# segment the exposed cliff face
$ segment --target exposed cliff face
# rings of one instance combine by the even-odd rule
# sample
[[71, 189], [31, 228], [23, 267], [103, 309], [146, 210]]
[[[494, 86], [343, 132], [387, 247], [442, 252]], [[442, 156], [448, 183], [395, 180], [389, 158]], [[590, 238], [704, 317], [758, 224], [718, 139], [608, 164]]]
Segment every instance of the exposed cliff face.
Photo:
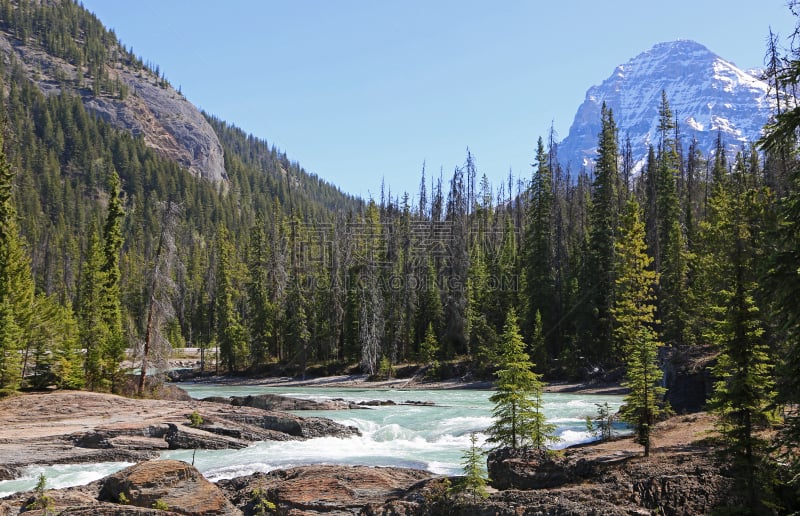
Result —
[[146, 69], [137, 70], [119, 62], [104, 65], [108, 80], [120, 85], [125, 91], [124, 95], [101, 93], [95, 95], [92, 90], [92, 80], [85, 72], [66, 60], [51, 55], [34, 46], [22, 44], [8, 33], [0, 31], [0, 55], [5, 63], [17, 62], [28, 76], [46, 95], [56, 95], [65, 90], [82, 98], [85, 108], [118, 128], [131, 132], [134, 136], [142, 136], [147, 145], [163, 156], [186, 168], [194, 175], [213, 182], [224, 182], [228, 179], [224, 167], [223, 150], [216, 134], [201, 112], [178, 92]]

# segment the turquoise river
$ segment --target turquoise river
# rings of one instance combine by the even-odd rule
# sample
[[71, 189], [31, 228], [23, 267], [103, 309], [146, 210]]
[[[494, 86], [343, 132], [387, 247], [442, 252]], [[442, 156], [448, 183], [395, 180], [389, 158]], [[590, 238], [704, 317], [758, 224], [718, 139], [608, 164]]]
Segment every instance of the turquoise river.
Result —
[[[361, 389], [351, 388], [233, 386], [198, 383], [180, 384], [194, 398], [270, 393], [315, 400], [342, 399], [355, 402], [378, 400], [391, 400], [397, 404], [372, 407], [361, 410], [298, 412], [300, 416], [322, 416], [359, 429], [363, 436], [345, 439], [333, 438], [320, 438], [303, 441], [259, 442], [240, 450], [196, 451], [186, 450], [163, 452], [162, 457], [194, 462], [195, 466], [211, 481], [295, 466], [315, 464], [348, 464], [409, 467], [427, 470], [437, 474], [461, 474], [462, 455], [469, 445], [469, 434], [477, 431], [480, 445], [486, 447], [484, 431], [491, 423], [492, 404], [488, 401], [492, 391], [468, 389], [440, 390]], [[586, 416], [596, 416], [597, 404], [607, 402], [614, 412], [622, 403], [622, 396], [553, 393], [544, 395], [545, 413], [549, 421], [556, 424], [560, 441], [555, 447], [563, 447], [593, 439], [586, 429]], [[129, 463], [104, 463], [98, 464], [60, 465], [27, 468], [21, 478], [0, 482], [0, 496], [33, 488], [40, 473], [45, 473], [50, 488], [84, 484], [126, 467]], [[405, 405], [409, 402], [432, 402], [433, 406]]]

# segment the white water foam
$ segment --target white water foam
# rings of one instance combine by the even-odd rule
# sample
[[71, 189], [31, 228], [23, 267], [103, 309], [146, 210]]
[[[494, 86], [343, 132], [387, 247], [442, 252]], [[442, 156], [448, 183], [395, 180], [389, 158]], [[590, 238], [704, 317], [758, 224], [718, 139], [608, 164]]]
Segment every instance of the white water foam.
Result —
[[[362, 391], [343, 389], [280, 389], [260, 387], [196, 385], [189, 384], [184, 388], [196, 397], [273, 393], [318, 400], [340, 398], [350, 401], [362, 400], [391, 400], [399, 404], [373, 407], [362, 410], [296, 412], [303, 416], [322, 416], [359, 429], [362, 435], [345, 439], [328, 437], [303, 441], [259, 442], [240, 450], [184, 450], [164, 452], [161, 456], [193, 463], [211, 481], [304, 465], [327, 464], [410, 467], [444, 475], [458, 475], [462, 473], [463, 454], [470, 446], [470, 433], [476, 432], [479, 446], [487, 450], [485, 431], [492, 424], [490, 392], [474, 390], [425, 391], [377, 390]], [[622, 396], [591, 396], [559, 393], [544, 395], [545, 411], [549, 421], [556, 424], [562, 441], [555, 447], [561, 448], [593, 439], [585, 427], [586, 416], [596, 416], [596, 402], [607, 402], [614, 411], [621, 405]], [[127, 466], [116, 462], [112, 467], [91, 464], [79, 465], [62, 476], [53, 468], [44, 470], [49, 487], [84, 484]], [[31, 469], [24, 479], [0, 482], [0, 495], [31, 489], [35, 486], [38, 470]], [[434, 406], [402, 405], [406, 400], [431, 401]]]
[[31, 490], [35, 487], [41, 474], [45, 475], [47, 489], [53, 489], [84, 485], [107, 476], [134, 464], [129, 462], [105, 462], [107, 463], [84, 464], [63, 464], [48, 466], [32, 466], [24, 468], [18, 478], [12, 480], [0, 481], [0, 497], [4, 497], [17, 492]]

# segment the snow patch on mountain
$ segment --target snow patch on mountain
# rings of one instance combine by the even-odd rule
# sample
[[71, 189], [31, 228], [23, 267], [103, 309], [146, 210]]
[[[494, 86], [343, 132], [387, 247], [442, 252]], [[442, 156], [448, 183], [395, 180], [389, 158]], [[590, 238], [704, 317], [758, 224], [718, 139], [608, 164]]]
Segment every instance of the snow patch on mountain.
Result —
[[717, 135], [720, 131], [728, 151], [736, 153], [745, 143], [757, 140], [770, 115], [771, 107], [768, 84], [758, 78], [760, 70], [744, 71], [700, 44], [688, 39], [658, 44], [621, 65], [602, 83], [591, 87], [576, 114], [568, 135], [560, 144], [558, 150], [559, 161], [571, 167], [573, 174], [583, 167], [591, 168], [595, 159], [600, 125], [600, 113], [603, 102], [612, 110], [618, 127], [621, 144], [630, 137], [634, 161], [639, 167], [644, 163], [650, 144], [658, 145], [658, 116], [662, 90], [666, 92], [669, 105], [679, 125], [681, 144], [686, 151], [693, 139], [697, 140], [699, 150], [706, 154], [715, 148]]

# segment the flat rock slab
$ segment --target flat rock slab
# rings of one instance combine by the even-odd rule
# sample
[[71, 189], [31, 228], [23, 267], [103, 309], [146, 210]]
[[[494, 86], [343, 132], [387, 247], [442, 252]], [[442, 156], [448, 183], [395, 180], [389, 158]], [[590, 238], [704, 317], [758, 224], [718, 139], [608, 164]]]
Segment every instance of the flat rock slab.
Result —
[[[14, 475], [21, 467], [34, 464], [78, 463], [116, 461], [138, 462], [151, 459], [164, 449], [232, 449], [245, 447], [257, 440], [293, 440], [327, 436], [346, 438], [360, 434], [356, 428], [345, 426], [324, 418], [305, 418], [288, 413], [193, 400], [188, 401], [135, 399], [108, 394], [79, 391], [57, 391], [50, 393], [18, 395], [0, 400], [0, 462], [4, 467], [0, 474], [4, 479]], [[192, 427], [189, 416], [196, 412], [203, 421]]]

